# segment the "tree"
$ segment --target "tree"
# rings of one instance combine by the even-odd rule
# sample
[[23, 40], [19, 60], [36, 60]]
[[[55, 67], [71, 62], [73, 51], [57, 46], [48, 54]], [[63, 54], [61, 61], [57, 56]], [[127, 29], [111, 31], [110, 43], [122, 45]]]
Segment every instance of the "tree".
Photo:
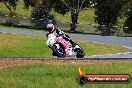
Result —
[[28, 9], [30, 6], [33, 7], [32, 14], [31, 12], [31, 16], [33, 19], [31, 21], [32, 26], [35, 28], [40, 28], [38, 29], [42, 28], [45, 28], [47, 23], [50, 22], [47, 20], [53, 20], [53, 23], [56, 23], [55, 18], [53, 14], [50, 14], [54, 6], [55, 2], [55, 0], [24, 0], [25, 9]]
[[71, 13], [71, 21], [70, 28], [71, 26], [70, 31], [76, 31], [77, 27], [78, 19], [79, 14], [81, 10], [86, 10], [83, 8], [88, 8], [89, 6], [89, 0], [55, 0], [55, 4], [54, 7], [55, 11], [59, 13], [64, 15], [65, 14], [70, 11]]
[[128, 1], [126, 0], [97, 0], [97, 5], [95, 7], [96, 10], [95, 11], [96, 18], [95, 19], [95, 23], [96, 21], [99, 25], [99, 31], [100, 29], [102, 33], [106, 35], [112, 35], [110, 34], [115, 32], [115, 30], [110, 30], [113, 29], [114, 26], [117, 25], [117, 19], [120, 15], [121, 17], [120, 11], [122, 7], [122, 5], [123, 5]]
[[50, 10], [46, 10], [46, 9], [43, 5], [39, 5], [34, 8], [33, 9], [31, 15], [32, 18], [35, 18], [31, 20], [31, 22], [33, 26], [33, 27], [38, 28], [45, 28], [47, 23], [48, 23], [48, 20], [53, 20], [55, 22], [54, 16], [52, 14], [48, 14], [50, 13]]
[[15, 14], [14, 10], [16, 10], [17, 2], [20, 0], [0, 0], [0, 2], [4, 3], [4, 4], [10, 12], [11, 17], [12, 15], [16, 15]]
[[132, 4], [131, 2], [131, 7], [127, 18], [124, 24], [124, 32], [128, 33], [132, 33]]
[[45, 14], [50, 13], [51, 9], [55, 8], [54, 9], [55, 11], [63, 15], [64, 15], [68, 12], [70, 11], [71, 13], [71, 25], [70, 23], [71, 27], [70, 30], [72, 31], [76, 31], [78, 18], [79, 14], [81, 10], [86, 10], [83, 8], [88, 8], [89, 4], [89, 0], [24, 0], [26, 8], [29, 8], [27, 7], [31, 6], [35, 7], [39, 5], [44, 6], [46, 12], [48, 12]]
[[32, 12], [31, 17], [38, 19], [42, 19], [51, 18], [54, 16], [51, 14], [50, 13], [52, 10], [54, 4], [54, 0], [24, 0], [25, 8], [28, 9], [30, 5], [31, 7], [32, 5], [33, 9]]
[[121, 16], [120, 17], [122, 18], [127, 16], [129, 12], [128, 10], [131, 8], [131, 1], [130, 0], [126, 0], [126, 1], [122, 6], [121, 10], [120, 11]]

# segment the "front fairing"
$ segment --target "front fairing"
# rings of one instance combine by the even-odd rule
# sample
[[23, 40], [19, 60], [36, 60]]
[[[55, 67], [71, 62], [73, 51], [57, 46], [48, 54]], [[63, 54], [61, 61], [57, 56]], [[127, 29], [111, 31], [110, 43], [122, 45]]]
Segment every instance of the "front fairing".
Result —
[[52, 46], [56, 41], [55, 42], [56, 36], [53, 34], [49, 34], [48, 37], [47, 44], [48, 46]]

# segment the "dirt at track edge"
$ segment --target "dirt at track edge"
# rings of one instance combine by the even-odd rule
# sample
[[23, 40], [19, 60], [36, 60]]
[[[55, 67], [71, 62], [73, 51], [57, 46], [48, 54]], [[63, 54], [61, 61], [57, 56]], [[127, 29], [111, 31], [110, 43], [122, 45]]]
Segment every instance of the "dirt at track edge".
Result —
[[55, 65], [82, 65], [97, 64], [107, 63], [112, 62], [110, 63], [114, 62], [116, 63], [116, 62], [131, 63], [132, 63], [132, 60], [25, 60], [21, 59], [19, 60], [9, 59], [5, 59], [7, 60], [2, 59], [1, 61], [0, 59], [0, 68], [6, 68], [10, 67], [19, 66], [30, 64], [40, 64]]

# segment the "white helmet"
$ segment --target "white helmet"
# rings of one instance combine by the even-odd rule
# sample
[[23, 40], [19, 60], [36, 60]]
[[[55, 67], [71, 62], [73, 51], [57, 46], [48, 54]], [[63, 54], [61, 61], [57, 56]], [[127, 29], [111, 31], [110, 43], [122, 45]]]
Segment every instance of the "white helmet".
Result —
[[53, 32], [55, 29], [54, 25], [53, 24], [49, 24], [48, 23], [47, 28], [49, 32]]
[[49, 24], [48, 23], [47, 28], [53, 28], [54, 25], [53, 24]]

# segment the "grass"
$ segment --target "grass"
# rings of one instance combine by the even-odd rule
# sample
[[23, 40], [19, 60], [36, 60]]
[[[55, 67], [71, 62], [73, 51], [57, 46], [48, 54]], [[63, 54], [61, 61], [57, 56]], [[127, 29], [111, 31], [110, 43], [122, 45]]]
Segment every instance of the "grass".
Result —
[[[51, 53], [52, 53], [50, 49], [47, 47], [46, 42], [46, 38], [38, 36], [24, 35], [10, 34], [6, 34], [0, 33], [0, 57], [51, 57]], [[122, 53], [129, 51], [129, 49], [127, 49], [121, 46], [113, 45], [101, 44], [89, 42], [81, 41], [76, 41], [84, 50], [86, 54], [86, 55], [90, 55], [105, 54]]]
[[0, 46], [1, 44], [0, 49], [0, 54], [1, 58], [3, 56], [12, 56], [27, 57], [49, 57], [51, 53], [49, 52], [51, 52], [46, 45], [43, 39], [43, 37], [30, 36], [26, 35], [28, 36], [22, 35], [18, 35], [4, 34], [0, 34], [0, 39], [1, 43]]
[[[94, 24], [94, 20], [93, 20], [95, 16], [94, 13], [94, 9], [93, 8], [89, 8], [89, 9], [82, 11], [81, 12], [79, 16], [78, 21], [80, 24]], [[53, 13], [58, 21], [65, 22], [63, 23], [70, 22], [70, 18], [71, 14], [70, 16], [71, 13], [69, 12], [65, 15], [64, 16], [55, 12], [53, 12]]]
[[[28, 28], [19, 28], [11, 26], [0, 25], [0, 28], [6, 28], [10, 29], [23, 30], [29, 30]], [[30, 29], [30, 31], [31, 30], [33, 29]]]
[[36, 30], [32, 28], [22, 28], [10, 26], [0, 25], [0, 28], [10, 29], [13, 30], [11, 29], [15, 30], [13, 29], [18, 30], [26, 30], [39, 31], [48, 31], [44, 29], [38, 29]]
[[[105, 63], [102, 64], [101, 60], [100, 62], [86, 65], [72, 65], [74, 64], [68, 65], [48, 65], [40, 64], [30, 65], [18, 66], [7, 68], [0, 69], [0, 88], [131, 88], [132, 84], [132, 82], [128, 84], [88, 84], [81, 86], [79, 86], [76, 82], [76, 77], [77, 77], [79, 73], [78, 71], [78, 67], [82, 66], [86, 71], [87, 74], [130, 74], [132, 77], [132, 63], [121, 61], [122, 62], [114, 61], [109, 61]], [[90, 63], [89, 61], [88, 63]]]

